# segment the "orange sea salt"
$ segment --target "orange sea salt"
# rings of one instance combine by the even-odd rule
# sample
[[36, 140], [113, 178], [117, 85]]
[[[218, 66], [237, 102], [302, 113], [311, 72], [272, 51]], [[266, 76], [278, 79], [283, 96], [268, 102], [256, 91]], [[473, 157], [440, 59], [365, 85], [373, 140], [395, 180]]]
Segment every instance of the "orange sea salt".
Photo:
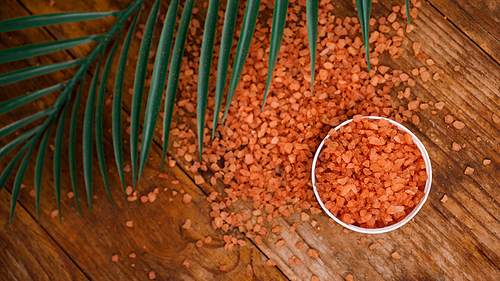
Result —
[[367, 228], [382, 227], [396, 223], [406, 217], [421, 200], [424, 196], [424, 188], [427, 177], [424, 161], [418, 148], [414, 143], [410, 134], [401, 131], [395, 126], [383, 119], [379, 120], [361, 119], [361, 116], [355, 116], [352, 122], [342, 127], [338, 131], [330, 130], [330, 138], [325, 141], [325, 146], [320, 154], [319, 163], [316, 168], [317, 186], [321, 199], [330, 212], [345, 223]]

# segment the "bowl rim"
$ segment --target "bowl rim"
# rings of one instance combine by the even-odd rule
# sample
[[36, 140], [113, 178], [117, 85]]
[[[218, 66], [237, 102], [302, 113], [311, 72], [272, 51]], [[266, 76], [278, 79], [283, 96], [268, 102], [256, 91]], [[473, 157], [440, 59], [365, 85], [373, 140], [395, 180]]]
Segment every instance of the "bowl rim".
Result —
[[[370, 229], [347, 224], [343, 222], [329, 211], [325, 206], [321, 199], [316, 187], [316, 183], [315, 170], [317, 161], [326, 139], [330, 138], [329, 134], [324, 138], [318, 147], [315, 154], [312, 165], [311, 176], [313, 188], [316, 198], [324, 211], [339, 224], [348, 229], [358, 232], [368, 234], [376, 234], [389, 232], [399, 228], [404, 225], [416, 215], [422, 207], [426, 201], [430, 192], [432, 181], [432, 168], [430, 158], [426, 149], [422, 142], [416, 137], [414, 133], [400, 123], [384, 117], [374, 116], [362, 116], [363, 119], [367, 118], [369, 119], [378, 120], [383, 119], [388, 121], [399, 129], [411, 135], [414, 142], [420, 150], [426, 166], [426, 172], [428, 176], [424, 190], [424, 196], [419, 204], [415, 207], [411, 213], [407, 215], [404, 219], [392, 225], [380, 228], [376, 228]], [[334, 128], [335, 131], [353, 121], [353, 119], [349, 119]]]

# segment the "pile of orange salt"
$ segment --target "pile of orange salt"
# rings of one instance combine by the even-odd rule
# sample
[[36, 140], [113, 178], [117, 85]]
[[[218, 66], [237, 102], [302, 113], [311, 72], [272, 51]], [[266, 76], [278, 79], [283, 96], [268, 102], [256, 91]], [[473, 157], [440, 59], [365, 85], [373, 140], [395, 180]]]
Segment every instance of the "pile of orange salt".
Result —
[[425, 195], [424, 188], [427, 178], [424, 161], [421, 152], [414, 142], [411, 135], [400, 130], [388, 121], [383, 119], [375, 120], [364, 118], [360, 115], [356, 115], [351, 122], [335, 131], [333, 128], [329, 133], [330, 137], [325, 140], [325, 146], [321, 152], [316, 169], [317, 186], [320, 197], [326, 208], [335, 216], [345, 223], [367, 228], [379, 228], [394, 224], [405, 218], [420, 202]]

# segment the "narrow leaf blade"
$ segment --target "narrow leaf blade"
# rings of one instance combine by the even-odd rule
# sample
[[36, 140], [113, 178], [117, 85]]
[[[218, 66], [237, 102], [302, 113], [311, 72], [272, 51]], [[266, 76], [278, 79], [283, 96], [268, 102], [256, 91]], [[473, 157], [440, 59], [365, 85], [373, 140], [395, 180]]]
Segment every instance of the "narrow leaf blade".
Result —
[[143, 6], [139, 6], [138, 11], [124, 41], [120, 56], [116, 74], [113, 100], [112, 115], [112, 122], [113, 142], [115, 157], [117, 168], [122, 184], [123, 189], [125, 194], [126, 189], [123, 168], [123, 159], [121, 118], [122, 102], [123, 84], [129, 49], [131, 40], [138, 20], [140, 15], [141, 7]]
[[408, 27], [410, 24], [410, 11], [409, 4], [409, 0], [405, 0], [405, 4], [406, 8], [407, 17]]
[[56, 133], [56, 139], [54, 153], [54, 159], [53, 163], [54, 173], [54, 184], [55, 188], [56, 200], [59, 212], [59, 217], [61, 220], [61, 210], [60, 206], [61, 196], [60, 180], [61, 174], [61, 156], [62, 140], [64, 129], [64, 125], [69, 102], [66, 102], [63, 110], [59, 120], [58, 127]]
[[142, 101], [149, 54], [152, 39], [156, 21], [159, 10], [160, 0], [156, 0], [156, 1], [149, 15], [140, 48], [139, 53], [134, 84], [133, 98], [131, 116], [131, 125], [130, 144], [131, 162], [133, 177], [133, 185], [135, 190], [136, 183], [137, 167], [138, 150], [140, 118], [142, 107]]
[[0, 176], [0, 191], [2, 190], [9, 176], [17, 163], [29, 147], [29, 141], [14, 157], [4, 169], [1, 175]]
[[177, 15], [179, 3], [179, 0], [173, 0], [170, 5], [167, 14], [160, 39], [159, 45], [156, 56], [156, 60], [153, 72], [152, 81], [148, 99], [148, 101], [143, 129], [143, 138], [141, 150], [141, 156], [139, 170], [138, 181], [140, 180], [147, 158], [153, 138], [156, 126], [157, 119], [161, 104], [167, 73], [167, 69], [172, 45], [175, 23]]
[[3, 63], [23, 59], [41, 55], [62, 50], [74, 47], [79, 45], [86, 44], [91, 42], [100, 40], [102, 37], [102, 35], [93, 35], [93, 36], [64, 40], [50, 42], [38, 44], [27, 45], [9, 49], [0, 50], [0, 63]]
[[96, 69], [96, 72], [92, 80], [89, 93], [85, 110], [83, 130], [83, 163], [84, 175], [86, 186], [86, 190], [88, 199], [89, 209], [89, 213], [91, 210], [92, 188], [92, 161], [93, 157], [92, 152], [94, 117], [95, 98], [100, 68], [103, 56], [103, 54], [101, 53], [98, 65]]
[[63, 69], [83, 64], [83, 60], [78, 59], [71, 61], [46, 65], [27, 68], [3, 74], [0, 75], [0, 86], [31, 78], [53, 72]]
[[215, 40], [215, 35], [217, 24], [219, 5], [219, 0], [210, 0], [205, 23], [199, 69], [198, 91], [197, 100], [197, 127], [199, 148], [200, 160], [201, 160], [203, 145], [204, 131], [205, 119], [208, 95], [210, 72], [212, 63], [213, 51]]
[[76, 177], [76, 159], [75, 155], [76, 151], [76, 135], [78, 116], [78, 110], [80, 107], [80, 101], [82, 89], [85, 81], [85, 74], [82, 78], [81, 82], [76, 99], [74, 104], [71, 119], [70, 131], [69, 140], [69, 149], [68, 153], [69, 157], [69, 165], [73, 191], [75, 197], [75, 201], [78, 209], [81, 215], [81, 209], [79, 204], [78, 197]]
[[317, 47], [318, 29], [318, 0], [307, 0], [306, 4], [307, 22], [308, 34], [309, 44], [311, 63], [311, 93], [313, 93], [314, 78]]
[[230, 81], [228, 96], [224, 113], [222, 123], [223, 124], [227, 115], [232, 99], [234, 95], [242, 73], [245, 62], [247, 58], [256, 23], [261, 1], [259, 0], [249, 0], [247, 4], [243, 21], [243, 24], [237, 48], [236, 55]]
[[47, 14], [23, 17], [0, 21], [0, 32], [10, 31], [42, 26], [65, 23], [88, 20], [97, 19], [110, 16], [117, 16], [122, 13], [118, 11], [112, 11], [110, 12], [94, 12], [72, 13]]
[[238, 8], [239, 0], [228, 0], [227, 3], [226, 11], [223, 28], [221, 42], [217, 72], [215, 97], [214, 114], [213, 126], [212, 135], [212, 141], [215, 137], [215, 133], [218, 121], [219, 113], [226, 84], [230, 53], [234, 35], [234, 31]]
[[6, 145], [0, 149], [0, 159], [4, 157], [5, 155], [22, 142], [32, 136], [36, 133], [38, 128], [36, 128], [24, 133], [18, 137], [14, 140], [10, 142]]
[[40, 198], [41, 182], [43, 170], [44, 160], [49, 138], [50, 132], [53, 126], [54, 122], [51, 122], [48, 129], [45, 132], [41, 142], [40, 145], [37, 157], [35, 175], [35, 191], [36, 205], [38, 221], [40, 222]]
[[268, 73], [264, 97], [262, 105], [262, 111], [265, 105], [275, 66], [278, 56], [283, 38], [284, 29], [286, 21], [287, 13], [289, 2], [288, 0], [276, 0], [274, 9], [273, 18], [271, 38], [269, 59], [268, 68]]
[[8, 100], [4, 102], [0, 103], [0, 114], [7, 112], [25, 104], [45, 95], [55, 91], [63, 87], [63, 83], [60, 83], [31, 93], [15, 98]]
[[10, 224], [12, 221], [17, 201], [21, 187], [22, 181], [24, 177], [29, 160], [35, 146], [34, 143], [36, 140], [36, 138], [34, 138], [27, 144], [29, 148], [29, 149], [22, 162], [18, 170], [17, 174], [15, 178], [14, 185], [12, 192], [11, 201], [10, 220]]
[[192, 15], [194, 0], [187, 0], [184, 9], [176, 38], [171, 61], [170, 66], [167, 88], [165, 103], [165, 110], [163, 126], [163, 153], [161, 170], [163, 170], [166, 154], [169, 134], [172, 118], [174, 105], [178, 86], [179, 75], [186, 42], [189, 25]]
[[0, 129], [0, 138], [1, 138], [11, 133], [29, 123], [41, 117], [48, 115], [54, 109], [50, 108], [49, 108], [42, 111], [40, 111], [34, 114], [17, 121], [14, 122]]
[[95, 116], [96, 143], [96, 147], [98, 159], [99, 164], [107, 192], [110, 198], [111, 202], [113, 202], [110, 190], [109, 185], [105, 163], [104, 151], [103, 138], [103, 120], [104, 100], [107, 82], [108, 77], [110, 68], [119, 42], [121, 37], [121, 29], [118, 33], [118, 38], [114, 44], [105, 64], [102, 75], [98, 94], [97, 101]]

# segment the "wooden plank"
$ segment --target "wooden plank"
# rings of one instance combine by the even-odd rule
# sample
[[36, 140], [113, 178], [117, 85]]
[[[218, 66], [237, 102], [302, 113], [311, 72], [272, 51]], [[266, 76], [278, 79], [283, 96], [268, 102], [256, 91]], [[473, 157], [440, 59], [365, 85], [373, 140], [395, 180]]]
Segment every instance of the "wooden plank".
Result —
[[[416, 29], [405, 38], [403, 57], [387, 63], [406, 72], [425, 65], [425, 59], [432, 58], [436, 63], [430, 70], [441, 74], [441, 80], [425, 82], [416, 78], [417, 86], [411, 90], [413, 95], [425, 101], [446, 101], [445, 110], [434, 114], [424, 110], [418, 113], [422, 121], [417, 127], [406, 123], [424, 140], [433, 160], [435, 178], [430, 199], [413, 222], [402, 228], [389, 234], [369, 236], [366, 244], [358, 245], [361, 234], [343, 234], [339, 226], [330, 222], [323, 213], [313, 217], [321, 228], [320, 232], [307, 222], [299, 223], [296, 234], [287, 232], [290, 225], [297, 220], [296, 216], [264, 224], [268, 229], [277, 224], [282, 225], [285, 230], [278, 234], [287, 242], [279, 251], [274, 248], [279, 237], [273, 233], [265, 238], [263, 243], [257, 246], [277, 262], [280, 269], [291, 279], [304, 280], [316, 275], [326, 279], [340, 280], [350, 273], [360, 279], [365, 277], [371, 280], [390, 279], [465, 279], [476, 278], [493, 280], [499, 275], [498, 260], [498, 210], [498, 183], [494, 175], [499, 172], [498, 126], [491, 122], [491, 113], [496, 112], [499, 116], [498, 65], [448, 22], [441, 18], [437, 10], [424, 3], [419, 12], [419, 19], [413, 19]], [[444, 114], [450, 114], [466, 123], [468, 128], [458, 132], [443, 123]], [[300, 241], [319, 252], [320, 259], [310, 259], [304, 251], [298, 251], [294, 244]], [[232, 205], [230, 210], [250, 214], [252, 209], [250, 202], [239, 201]], [[340, 3], [336, 9], [339, 14], [355, 16], [351, 3]], [[424, 59], [415, 58], [411, 49], [412, 42], [418, 42], [426, 54]], [[391, 8], [384, 2], [374, 6], [373, 15], [387, 15]], [[171, 153], [192, 179], [196, 174], [189, 171], [190, 162]], [[216, 190], [223, 194], [224, 186], [220, 183], [214, 187], [207, 184], [200, 185], [207, 193]], [[463, 176], [463, 169], [473, 164], [476, 171], [472, 177]], [[466, 148], [458, 152], [451, 150], [452, 141], [466, 144]], [[386, 241], [380, 245], [372, 252], [366, 247], [380, 238]], [[492, 165], [483, 168], [480, 163], [485, 156], [493, 160]], [[303, 261], [298, 265], [290, 266], [289, 261], [294, 255]], [[399, 262], [389, 256], [396, 250], [404, 256]], [[124, 111], [129, 112], [130, 97], [125, 96]], [[446, 193], [450, 200], [444, 204], [438, 201]], [[138, 42], [134, 42], [131, 53], [136, 55]], [[455, 72], [452, 68], [459, 63], [463, 71]], [[96, 32], [98, 28], [94, 26], [85, 32]], [[483, 139], [480, 144], [476, 139], [477, 135]], [[130, 67], [129, 74], [133, 75], [134, 68]], [[155, 142], [162, 143], [157, 135]], [[194, 40], [187, 45], [196, 45]]]
[[46, 232], [30, 215], [22, 206], [18, 206], [16, 223], [9, 225], [8, 220], [10, 209], [10, 193], [3, 191], [0, 194], [0, 229], [0, 274], [3, 280], [88, 280], [88, 278]]
[[[42, 182], [42, 198], [41, 225], [85, 273], [90, 279], [107, 280], [144, 280], [152, 270], [160, 280], [168, 279], [191, 280], [201, 278], [227, 280], [252, 280], [253, 276], [247, 276], [247, 266], [251, 265], [255, 277], [262, 279], [283, 280], [284, 276], [276, 269], [265, 265], [266, 258], [242, 234], [234, 233], [235, 238], [245, 241], [246, 245], [230, 251], [224, 249], [224, 241], [221, 231], [213, 231], [208, 214], [210, 203], [203, 192], [177, 167], [171, 168], [166, 174], [168, 181], [157, 177], [160, 153], [155, 145], [152, 150], [151, 168], [147, 167], [144, 172], [144, 179], [139, 187], [138, 199], [132, 203], [123, 199], [123, 194], [116, 175], [111, 180], [112, 194], [116, 204], [111, 205], [102, 185], [96, 185], [94, 189], [94, 207], [91, 215], [80, 216], [72, 199], [67, 197], [66, 193], [71, 190], [69, 175], [64, 166], [62, 181], [63, 191], [62, 210], [63, 217], [61, 222], [51, 216], [51, 212], [56, 208], [52, 191], [52, 178], [45, 176]], [[37, 214], [32, 199], [27, 193], [32, 188], [33, 168], [31, 164], [24, 179], [28, 187], [21, 192], [19, 201], [32, 215]], [[78, 172], [79, 183], [80, 205], [85, 206], [82, 172]], [[159, 192], [154, 202], [146, 204], [141, 203], [141, 197], [150, 195], [157, 188]], [[194, 245], [199, 240], [204, 241], [208, 235], [214, 240], [200, 248]], [[189, 204], [184, 203], [182, 197], [183, 191], [193, 197], [193, 202]], [[190, 230], [182, 228], [188, 218], [193, 222]], [[106, 159], [113, 159], [112, 149], [106, 149]], [[0, 120], [2, 127], [9, 122], [13, 116]], [[111, 146], [109, 136], [105, 139], [107, 148]], [[99, 170], [95, 164], [93, 173], [98, 176]], [[227, 265], [227, 270], [219, 270], [220, 265]], [[111, 261], [114, 255], [118, 255], [118, 262]], [[133, 221], [133, 227], [126, 227], [128, 221]], [[7, 222], [8, 214], [3, 213], [3, 220]], [[130, 253], [135, 253], [138, 257], [130, 258]], [[189, 269], [185, 265], [186, 259], [190, 264]], [[5, 186], [10, 190], [11, 182]], [[171, 184], [176, 180], [180, 184]], [[66, 156], [62, 163], [67, 163]], [[41, 86], [45, 82], [38, 81]], [[130, 181], [130, 173], [126, 179]], [[8, 206], [7, 200], [3, 205]]]
[[434, 7], [468, 37], [484, 50], [490, 56], [498, 63], [500, 63], [500, 31], [498, 27], [500, 24], [500, 6], [498, 1], [492, 0], [480, 1], [474, 0], [470, 1], [460, 0], [430, 0], [429, 3]]
[[[207, 211], [210, 205], [202, 191], [177, 167], [168, 170], [168, 181], [157, 177], [160, 155], [157, 148], [153, 147], [151, 152], [153, 169], [145, 168], [144, 178], [139, 187], [140, 195], [146, 196], [158, 187], [159, 193], [154, 203], [146, 204], [140, 203], [141, 199], [131, 202], [125, 200], [116, 174], [110, 178], [115, 205], [111, 205], [98, 176], [99, 172], [98, 166], [94, 165], [93, 173], [96, 178], [94, 189], [94, 207], [91, 215], [82, 217], [78, 214], [74, 201], [65, 195], [71, 189], [67, 167], [63, 166], [62, 187], [63, 185], [62, 222], [58, 222], [56, 218], [51, 218], [51, 211], [56, 208], [52, 192], [53, 179], [49, 178], [47, 169], [42, 184], [42, 200], [41, 225], [51, 236], [91, 279], [102, 280], [144, 280], [152, 270], [158, 279], [172, 279], [189, 280], [201, 278], [227, 280], [251, 280], [255, 278], [262, 279], [283, 280], [284, 276], [275, 268], [265, 265], [266, 258], [241, 234], [234, 233], [245, 245], [230, 251], [224, 249], [225, 243], [221, 232], [212, 229]], [[5, 100], [17, 96], [30, 88], [45, 87], [64, 79], [64, 73], [58, 73], [41, 79], [35, 79], [12, 85], [9, 90], [1, 89]], [[51, 40], [47, 33], [39, 30], [27, 30], [19, 33], [26, 35], [15, 36], [2, 34], [2, 48], [22, 43], [23, 37], [35, 37]], [[26, 193], [32, 188], [33, 168], [31, 162], [25, 180], [29, 188], [22, 191], [19, 201], [32, 215], [36, 214], [32, 198]], [[113, 155], [110, 134], [105, 135], [106, 156], [108, 168], [114, 171]], [[81, 169], [78, 175], [80, 202], [86, 214], [85, 192]], [[14, 120], [18, 119], [20, 115], [8, 113], [0, 122], [2, 127]], [[45, 57], [47, 63], [64, 59], [64, 54], [57, 53]], [[199, 249], [195, 244], [197, 240], [203, 240], [210, 235], [214, 240]], [[35, 102], [24, 107], [24, 113], [38, 111], [38, 103]], [[189, 204], [182, 203], [182, 191], [192, 195], [193, 202]], [[104, 128], [110, 128], [110, 112], [106, 111]], [[187, 218], [191, 219], [193, 226], [189, 229], [182, 229]], [[6, 72], [12, 65], [1, 65], [1, 71]], [[253, 276], [247, 275], [247, 269], [250, 265], [253, 270]], [[133, 228], [126, 226], [127, 221], [133, 221]], [[111, 261], [114, 255], [118, 255], [118, 262]], [[131, 252], [137, 254], [136, 258], [128, 257]], [[67, 157], [64, 153], [63, 163], [67, 163]], [[125, 124], [127, 116], [124, 111], [123, 121]], [[221, 270], [220, 265], [226, 265], [227, 269]], [[191, 264], [188, 268], [185, 264], [186, 259]], [[51, 97], [47, 97], [47, 105], [51, 102]], [[78, 143], [77, 152], [81, 152], [81, 147]], [[22, 11], [22, 9], [12, 9], [12, 11]], [[171, 184], [176, 180], [181, 184]], [[83, 112], [79, 111], [80, 121]], [[126, 180], [130, 182], [130, 173]], [[11, 181], [6, 187], [10, 189]], [[2, 167], [6, 164], [2, 159]]]

